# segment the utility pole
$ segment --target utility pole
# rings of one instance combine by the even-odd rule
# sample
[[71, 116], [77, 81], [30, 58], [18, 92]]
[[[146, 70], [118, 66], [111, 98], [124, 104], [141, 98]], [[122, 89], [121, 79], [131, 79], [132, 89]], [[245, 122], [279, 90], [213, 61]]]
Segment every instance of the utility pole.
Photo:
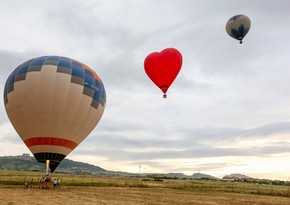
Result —
[[141, 163], [139, 163], [139, 174], [141, 178]]

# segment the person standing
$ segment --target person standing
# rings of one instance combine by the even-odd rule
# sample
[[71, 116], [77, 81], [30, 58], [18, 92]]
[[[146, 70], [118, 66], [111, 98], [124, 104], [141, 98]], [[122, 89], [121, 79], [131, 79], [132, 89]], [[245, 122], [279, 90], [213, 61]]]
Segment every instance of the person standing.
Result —
[[57, 179], [54, 179], [54, 190], [56, 188], [57, 184]]
[[58, 178], [57, 181], [57, 187], [60, 188], [60, 182], [61, 178]]

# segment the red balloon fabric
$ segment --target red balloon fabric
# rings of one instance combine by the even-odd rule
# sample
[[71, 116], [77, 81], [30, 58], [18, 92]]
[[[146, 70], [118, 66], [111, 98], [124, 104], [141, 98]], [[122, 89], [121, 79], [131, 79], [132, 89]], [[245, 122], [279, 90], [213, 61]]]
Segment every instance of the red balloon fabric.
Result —
[[171, 85], [177, 76], [182, 66], [182, 56], [180, 52], [176, 49], [174, 48], [168, 48], [166, 49], [165, 49], [160, 52], [154, 52], [148, 55], [145, 59], [144, 63], [144, 67], [145, 71], [148, 76], [154, 83], [157, 86], [161, 89], [164, 94], [164, 97], [166, 97], [166, 93], [168, 89]]

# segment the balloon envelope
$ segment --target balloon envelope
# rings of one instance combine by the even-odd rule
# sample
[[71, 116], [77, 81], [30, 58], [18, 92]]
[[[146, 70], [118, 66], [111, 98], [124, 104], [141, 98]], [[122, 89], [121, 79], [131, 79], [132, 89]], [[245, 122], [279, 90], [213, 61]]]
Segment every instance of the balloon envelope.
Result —
[[70, 152], [76, 148], [95, 127], [98, 123], [104, 111], [106, 100], [106, 94], [103, 83], [98, 75], [86, 65], [75, 60], [64, 57], [56, 56], [44, 56], [29, 60], [20, 65], [11, 73], [6, 82], [4, 93], [4, 101], [7, 114], [12, 124], [19, 135], [38, 161], [44, 163], [49, 159], [51, 172], [53, 172], [59, 164]]
[[169, 48], [165, 49], [160, 52], [154, 52], [150, 54], [145, 58], [144, 63], [144, 67], [145, 71], [148, 76], [153, 82], [153, 83], [161, 89], [164, 94], [164, 97], [166, 97], [166, 93], [169, 88], [177, 76], [182, 66], [182, 56], [180, 52], [176, 49], [174, 48]]
[[240, 41], [240, 45], [241, 44], [243, 39], [246, 35], [250, 29], [251, 25], [251, 21], [250, 21], [249, 17], [248, 17], [244, 15], [236, 15], [229, 19], [226, 24], [226, 30], [229, 35], [234, 38]]

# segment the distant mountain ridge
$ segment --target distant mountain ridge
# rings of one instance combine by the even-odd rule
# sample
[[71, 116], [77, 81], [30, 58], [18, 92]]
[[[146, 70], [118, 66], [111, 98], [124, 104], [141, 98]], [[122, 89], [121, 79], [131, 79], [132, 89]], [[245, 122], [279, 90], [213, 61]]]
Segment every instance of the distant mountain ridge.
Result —
[[[161, 174], [143, 173], [132, 173], [117, 171], [110, 171], [102, 168], [98, 166], [92, 165], [87, 163], [79, 162], [67, 159], [64, 159], [55, 171], [55, 173], [77, 174], [82, 175], [88, 175], [111, 176], [135, 176], [150, 177], [150, 176], [154, 177], [177, 178], [200, 179], [221, 180], [218, 178], [210, 175], [199, 173], [195, 173], [192, 175], [186, 175], [182, 173], [165, 173]], [[45, 172], [45, 164], [37, 162], [37, 160], [33, 157], [28, 154], [24, 154], [17, 156], [0, 156], [0, 170], [9, 170], [30, 171]]]
[[[44, 163], [40, 163], [33, 157], [25, 155], [21, 155], [19, 156], [6, 156], [0, 157], [0, 170], [9, 170], [30, 171], [34, 171], [45, 172], [45, 165]], [[117, 173], [109, 171], [106, 170], [98, 166], [92, 165], [87, 163], [79, 162], [67, 159], [64, 159], [59, 166], [55, 172], [56, 173], [80, 174], [95, 175], [113, 175]]]
[[[55, 171], [54, 173], [74, 174], [81, 175], [107, 176], [123, 176], [128, 177], [132, 176], [134, 177], [159, 178], [184, 179], [207, 180], [222, 180], [243, 182], [264, 184], [281, 185], [285, 185], [290, 186], [290, 181], [276, 180], [265, 179], [253, 178], [243, 174], [235, 174], [225, 175], [222, 179], [209, 175], [198, 172], [191, 175], [186, 175], [182, 173], [132, 173], [117, 171], [109, 171], [98, 166], [92, 165], [87, 163], [79, 162], [67, 159], [64, 159]], [[37, 162], [35, 158], [27, 154], [28, 155], [14, 156], [0, 156], [0, 170], [8, 170], [31, 171], [36, 171], [41, 173], [45, 173], [45, 164]]]

